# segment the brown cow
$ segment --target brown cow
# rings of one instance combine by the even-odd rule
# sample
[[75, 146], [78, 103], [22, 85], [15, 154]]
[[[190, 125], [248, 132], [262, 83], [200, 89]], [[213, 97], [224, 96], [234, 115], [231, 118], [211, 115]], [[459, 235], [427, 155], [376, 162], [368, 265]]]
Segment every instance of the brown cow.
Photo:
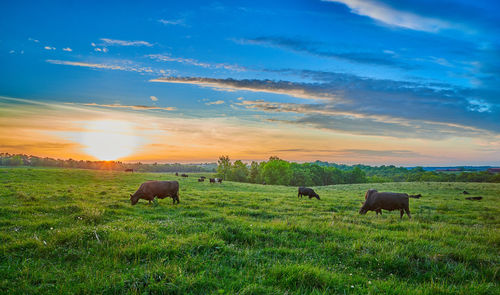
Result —
[[148, 181], [143, 183], [142, 183], [138, 190], [132, 195], [130, 195], [131, 204], [134, 205], [141, 199], [148, 200], [150, 204], [154, 199], [156, 197], [160, 199], [164, 199], [166, 197], [171, 197], [173, 200], [173, 204], [179, 203], [179, 183], [176, 181]]
[[365, 196], [365, 201], [363, 205], [358, 212], [361, 214], [366, 214], [367, 211], [374, 211], [378, 214], [378, 213], [382, 214], [382, 209], [390, 211], [396, 210], [400, 210], [400, 218], [402, 218], [405, 211], [408, 216], [411, 220], [411, 217], [409, 207], [409, 198], [420, 198], [422, 195], [409, 195], [405, 193], [379, 192], [376, 190], [368, 190]]

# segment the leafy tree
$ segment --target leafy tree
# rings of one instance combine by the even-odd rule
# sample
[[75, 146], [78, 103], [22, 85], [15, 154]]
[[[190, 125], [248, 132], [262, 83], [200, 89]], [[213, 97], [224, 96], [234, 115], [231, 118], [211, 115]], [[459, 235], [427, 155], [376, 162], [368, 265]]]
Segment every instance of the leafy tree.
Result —
[[234, 181], [243, 182], [247, 182], [249, 173], [247, 166], [240, 160], [236, 160], [233, 164], [231, 168], [230, 176], [230, 180]]
[[229, 156], [225, 155], [227, 156], [220, 156], [218, 162], [217, 171], [217, 175], [218, 177], [223, 179], [226, 180], [228, 175], [229, 175], [231, 167], [231, 164]]

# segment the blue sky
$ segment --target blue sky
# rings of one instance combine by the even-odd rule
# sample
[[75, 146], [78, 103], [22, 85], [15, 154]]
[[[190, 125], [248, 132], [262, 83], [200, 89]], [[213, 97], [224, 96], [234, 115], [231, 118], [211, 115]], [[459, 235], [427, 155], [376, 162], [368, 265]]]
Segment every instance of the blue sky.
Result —
[[[164, 161], [214, 160], [219, 153], [247, 160], [258, 160], [276, 154], [290, 160], [304, 161], [320, 159], [338, 162], [384, 164], [500, 164], [500, 80], [500, 22], [498, 1], [401, 1], [349, 0], [309, 1], [118, 1], [114, 2], [74, 1], [1, 1], [0, 8], [0, 110], [4, 118], [0, 133], [2, 150], [63, 155], [86, 158], [85, 145], [51, 123], [43, 129], [12, 122], [11, 117], [23, 118], [25, 122], [46, 121], [68, 111], [61, 106], [72, 106], [76, 114], [95, 112], [78, 122], [129, 117], [135, 131], [145, 129], [157, 135], [148, 135], [125, 160]], [[181, 123], [206, 132], [206, 127], [229, 131], [226, 135], [248, 134], [248, 138], [225, 142], [211, 131], [195, 135], [200, 144], [187, 140], [190, 133], [172, 125]], [[22, 148], [27, 140], [7, 135], [17, 128], [31, 135], [29, 146], [52, 144], [50, 150]], [[162, 119], [172, 120], [169, 126], [162, 127]], [[162, 151], [151, 150], [160, 145], [166, 145]], [[144, 117], [155, 122], [145, 126]], [[253, 150], [247, 147], [252, 141], [257, 145]], [[83, 127], [73, 132], [86, 133]], [[26, 111], [36, 107], [38, 111]]]

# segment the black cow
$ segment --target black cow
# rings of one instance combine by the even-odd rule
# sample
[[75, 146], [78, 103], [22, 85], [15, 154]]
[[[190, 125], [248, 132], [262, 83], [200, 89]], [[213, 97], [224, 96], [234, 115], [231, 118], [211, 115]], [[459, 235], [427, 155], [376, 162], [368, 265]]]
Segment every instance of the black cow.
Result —
[[378, 214], [382, 214], [381, 209], [391, 211], [396, 210], [400, 210], [400, 218], [402, 218], [405, 211], [408, 216], [411, 220], [411, 217], [409, 207], [409, 198], [420, 198], [422, 195], [409, 195], [405, 193], [379, 192], [376, 190], [368, 190], [365, 196], [365, 201], [362, 207], [360, 208], [359, 213], [364, 215], [369, 211], [374, 211]]
[[186, 174], [181, 174], [181, 177], [188, 177], [188, 175]]
[[205, 179], [204, 178], [200, 178], [199, 177], [198, 182], [204, 182]]
[[222, 178], [217, 178], [215, 179], [218, 183], [222, 183]]
[[209, 179], [210, 183], [215, 183], [216, 181], [216, 179], [215, 178], [211, 178]]
[[126, 169], [123, 171], [128, 172], [132, 172], [135, 170], [131, 169]]
[[178, 172], [176, 172], [175, 175], [178, 176]]
[[302, 195], [309, 196], [309, 200], [310, 199], [314, 197], [320, 200], [320, 197], [313, 189], [304, 187], [299, 187], [298, 190], [298, 198], [304, 196]]
[[143, 183], [142, 183], [138, 190], [132, 195], [130, 195], [131, 204], [134, 205], [138, 202], [139, 199], [143, 199], [148, 200], [150, 204], [154, 199], [156, 197], [160, 199], [164, 199], [166, 197], [170, 197], [173, 199], [173, 203], [179, 203], [179, 183], [176, 181], [148, 181]]

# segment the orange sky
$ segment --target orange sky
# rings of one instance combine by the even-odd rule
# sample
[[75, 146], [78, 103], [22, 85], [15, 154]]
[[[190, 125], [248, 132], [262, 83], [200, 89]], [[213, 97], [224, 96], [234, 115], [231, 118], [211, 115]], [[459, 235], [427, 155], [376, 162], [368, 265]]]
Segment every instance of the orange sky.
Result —
[[127, 162], [214, 162], [219, 155], [228, 154], [232, 159], [253, 160], [264, 160], [273, 154], [288, 160], [301, 162], [319, 160], [341, 163], [391, 164], [400, 165], [429, 165], [489, 163], [493, 159], [500, 159], [499, 151], [500, 140], [487, 140], [454, 137], [446, 140], [412, 139], [401, 139], [379, 136], [363, 136], [302, 127], [284, 128], [278, 124], [243, 120], [235, 117], [205, 118], [191, 118], [159, 110], [143, 110], [104, 109], [96, 106], [87, 106], [71, 103], [50, 103], [4, 97], [0, 99], [0, 152], [21, 153], [58, 158], [101, 160], [119, 160]]

